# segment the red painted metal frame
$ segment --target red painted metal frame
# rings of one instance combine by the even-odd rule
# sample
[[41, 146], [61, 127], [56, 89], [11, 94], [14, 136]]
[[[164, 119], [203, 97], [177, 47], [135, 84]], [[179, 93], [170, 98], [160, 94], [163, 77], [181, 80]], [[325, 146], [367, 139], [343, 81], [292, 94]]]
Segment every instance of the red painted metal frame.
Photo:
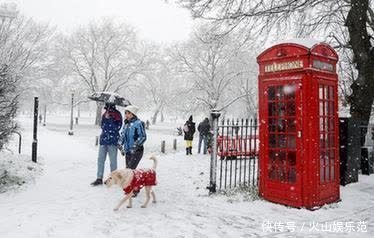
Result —
[[[240, 137], [242, 136], [218, 136], [217, 139], [217, 154], [222, 158], [242, 156], [258, 156], [258, 145], [259, 143], [258, 136], [253, 136], [249, 135], [251, 136]], [[256, 147], [255, 145], [256, 142]]]
[[[339, 183], [338, 124], [338, 105], [336, 64], [338, 60], [337, 54], [329, 45], [322, 43], [317, 44], [310, 48], [302, 45], [291, 43], [287, 43], [274, 46], [266, 50], [256, 58], [260, 68], [259, 81], [259, 116], [260, 126], [259, 130], [260, 144], [260, 181], [259, 185], [260, 195], [267, 200], [295, 207], [305, 207], [309, 209], [314, 209], [328, 203], [335, 202], [340, 199]], [[275, 159], [269, 157], [276, 154], [277, 149], [269, 148], [269, 132], [268, 91], [269, 87], [291, 85], [296, 85], [295, 99], [296, 117], [296, 180], [290, 179], [290, 167], [286, 156], [285, 165], [281, 168], [286, 168], [288, 179], [271, 179], [270, 172], [272, 171]], [[334, 154], [333, 167], [329, 173], [334, 169], [334, 176], [328, 183], [320, 181], [320, 150], [321, 146], [320, 139], [319, 85], [333, 86], [334, 96], [334, 109], [333, 113], [334, 133], [334, 146], [332, 150]], [[292, 153], [292, 148], [282, 148], [277, 151], [283, 151], [287, 154]], [[273, 152], [270, 156], [269, 150]]]

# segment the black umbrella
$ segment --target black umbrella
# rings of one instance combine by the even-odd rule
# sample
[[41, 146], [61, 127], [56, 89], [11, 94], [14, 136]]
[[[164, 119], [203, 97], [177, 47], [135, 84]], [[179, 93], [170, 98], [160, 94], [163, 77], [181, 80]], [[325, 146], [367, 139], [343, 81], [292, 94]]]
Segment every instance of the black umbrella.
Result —
[[87, 97], [92, 100], [101, 102], [114, 104], [120, 106], [127, 107], [125, 106], [131, 105], [130, 101], [128, 100], [116, 93], [110, 92], [96, 92], [91, 95]]

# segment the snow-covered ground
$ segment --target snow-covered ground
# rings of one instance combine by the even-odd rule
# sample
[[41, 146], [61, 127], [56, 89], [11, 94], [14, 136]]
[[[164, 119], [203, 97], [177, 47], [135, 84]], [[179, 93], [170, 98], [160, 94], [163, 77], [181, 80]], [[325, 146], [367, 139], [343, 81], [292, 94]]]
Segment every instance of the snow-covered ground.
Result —
[[[0, 238], [32, 237], [119, 237], [278, 237], [374, 237], [374, 176], [360, 176], [360, 182], [341, 188], [341, 202], [326, 206], [316, 211], [290, 208], [265, 201], [248, 199], [246, 194], [240, 193], [228, 196], [224, 195], [209, 196], [205, 188], [209, 182], [209, 156], [196, 155], [196, 144], [194, 148], [194, 155], [187, 157], [183, 151], [183, 138], [173, 135], [176, 124], [168, 123], [152, 127], [148, 132], [145, 155], [139, 167], [149, 167], [152, 163], [147, 158], [153, 153], [159, 158], [158, 175], [158, 184], [155, 189], [158, 202], [145, 209], [139, 208], [144, 198], [143, 191], [134, 200], [133, 209], [123, 207], [115, 213], [113, 208], [124, 193], [117, 187], [108, 189], [104, 186], [92, 187], [88, 184], [95, 179], [97, 151], [95, 144], [95, 137], [100, 130], [92, 126], [93, 118], [81, 118], [80, 123], [74, 130], [74, 136], [68, 136], [68, 118], [51, 117], [46, 127], [39, 127], [38, 140], [39, 163], [34, 165], [24, 159], [30, 159], [32, 131], [30, 118], [21, 118], [20, 122], [23, 127], [23, 154], [20, 159], [16, 154], [17, 142], [11, 142], [9, 149], [16, 152], [0, 152], [1, 166], [9, 168], [7, 173], [15, 173], [24, 178], [26, 183], [19, 187], [15, 184], [10, 191], [0, 193]], [[161, 141], [165, 139], [167, 146], [167, 154], [159, 154]], [[172, 142], [175, 137], [178, 141], [178, 151], [172, 152]], [[119, 158], [119, 165], [124, 166], [123, 158]], [[106, 174], [110, 170], [107, 163]]]

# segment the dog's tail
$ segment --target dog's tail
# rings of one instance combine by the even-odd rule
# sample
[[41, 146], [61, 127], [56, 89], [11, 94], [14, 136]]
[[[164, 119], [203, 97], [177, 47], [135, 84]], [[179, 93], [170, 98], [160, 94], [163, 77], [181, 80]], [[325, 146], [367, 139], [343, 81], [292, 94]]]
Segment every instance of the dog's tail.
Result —
[[157, 158], [154, 156], [152, 156], [148, 159], [153, 160], [153, 169], [156, 170], [157, 166]]

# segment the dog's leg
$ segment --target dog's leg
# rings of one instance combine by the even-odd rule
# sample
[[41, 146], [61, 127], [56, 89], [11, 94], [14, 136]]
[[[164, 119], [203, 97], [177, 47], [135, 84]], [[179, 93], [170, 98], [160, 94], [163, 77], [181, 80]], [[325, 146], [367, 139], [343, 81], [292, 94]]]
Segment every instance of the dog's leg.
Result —
[[142, 208], [146, 208], [150, 200], [150, 193], [151, 187], [149, 186], [145, 186], [146, 194], [146, 199], [145, 203], [141, 206]]
[[151, 194], [153, 199], [153, 201], [151, 202], [156, 203], [156, 198], [155, 194], [153, 190], [151, 190]]
[[122, 205], [124, 203], [129, 199], [131, 199], [132, 193], [132, 192], [128, 194], [123, 198], [121, 199], [117, 206], [112, 210], [117, 211], [118, 211], [118, 210]]
[[[131, 195], [129, 199], [129, 205], [128, 203], [127, 208], [132, 208], [132, 195]], [[132, 194], [132, 192], [130, 193]]]

